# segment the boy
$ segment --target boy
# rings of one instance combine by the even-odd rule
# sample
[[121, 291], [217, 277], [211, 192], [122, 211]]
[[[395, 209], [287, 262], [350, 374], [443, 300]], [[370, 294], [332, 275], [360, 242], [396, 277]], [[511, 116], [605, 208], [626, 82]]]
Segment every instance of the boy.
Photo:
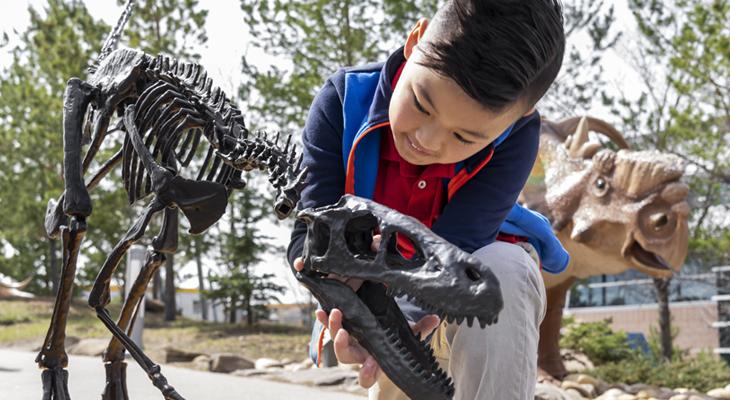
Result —
[[[415, 331], [432, 334], [432, 344], [439, 362], [456, 381], [456, 399], [532, 399], [536, 375], [538, 331], [545, 307], [545, 293], [539, 265], [549, 272], [560, 272], [567, 264], [567, 256], [543, 220], [514, 205], [536, 159], [540, 118], [534, 107], [560, 71], [565, 44], [559, 0], [448, 0], [430, 22], [422, 18], [408, 35], [405, 45], [381, 64], [343, 69], [330, 77], [313, 102], [303, 134], [304, 165], [309, 169], [308, 185], [302, 193], [300, 208], [317, 207], [335, 203], [346, 192], [369, 198], [420, 220], [437, 234], [488, 263], [500, 280], [505, 305], [498, 323], [485, 329], [441, 322], [400, 298], [398, 302]], [[406, 397], [380, 371], [374, 359], [341, 328], [342, 313], [335, 309], [329, 315], [319, 309], [314, 335], [318, 335], [322, 325], [329, 329], [339, 363], [360, 363], [359, 383], [370, 390], [370, 399], [402, 399]], [[296, 223], [287, 255], [295, 269], [302, 270], [301, 255], [306, 229], [303, 223]], [[517, 245], [495, 240], [501, 230], [529, 237], [525, 243], [517, 236], [503, 237]], [[408, 243], [399, 243], [403, 252], [408, 252]], [[347, 282], [357, 291], [359, 282]], [[540, 250], [539, 259], [532, 244]]]

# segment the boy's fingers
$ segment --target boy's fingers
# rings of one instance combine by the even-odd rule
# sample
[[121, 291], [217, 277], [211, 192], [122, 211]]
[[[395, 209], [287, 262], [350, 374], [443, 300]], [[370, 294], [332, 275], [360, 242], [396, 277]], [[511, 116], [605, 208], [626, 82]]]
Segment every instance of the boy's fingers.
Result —
[[326, 311], [319, 309], [321, 310], [316, 310], [315, 315], [317, 319], [324, 327], [328, 329], [328, 322], [329, 318], [327, 313], [326, 312]]
[[436, 315], [431, 314], [425, 316], [420, 320], [416, 323], [411, 325], [412, 331], [415, 333], [421, 333], [421, 336], [424, 337], [430, 334], [434, 330], [439, 326], [440, 320]]
[[304, 266], [304, 265], [303, 261], [301, 257], [297, 257], [294, 261], [293, 266], [294, 269], [299, 272], [303, 270]]
[[379, 234], [373, 236], [373, 240], [371, 246], [371, 248], [372, 250], [377, 252], [379, 248], [381, 242], [382, 236]]
[[357, 343], [353, 343], [349, 334], [346, 330], [340, 329], [334, 339], [334, 346], [335, 354], [339, 362], [346, 364], [363, 363], [366, 359], [368, 355], [367, 351], [358, 344]]
[[364, 388], [369, 388], [375, 384], [377, 380], [380, 370], [379, 366], [374, 358], [370, 355], [368, 355], [361, 368], [359, 372], [358, 379], [360, 385]]
[[342, 315], [341, 311], [337, 309], [333, 309], [329, 315], [329, 324], [328, 324], [330, 332], [331, 338], [335, 338], [338, 332], [342, 327], [341, 322], [342, 324]]

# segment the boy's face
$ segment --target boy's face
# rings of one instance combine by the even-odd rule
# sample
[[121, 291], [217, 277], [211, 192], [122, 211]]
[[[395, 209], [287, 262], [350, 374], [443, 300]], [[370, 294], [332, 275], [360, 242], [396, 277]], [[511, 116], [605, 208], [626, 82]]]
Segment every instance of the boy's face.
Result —
[[499, 113], [492, 112], [467, 95], [452, 79], [441, 76], [432, 70], [419, 64], [423, 59], [422, 49], [415, 45], [422, 39], [427, 24], [427, 20], [420, 20], [408, 38], [404, 51], [407, 61], [392, 96], [389, 108], [390, 123], [396, 148], [399, 154], [408, 162], [415, 165], [448, 164], [463, 161], [487, 146], [519, 118], [534, 111], [530, 109], [526, 114], [523, 105], [516, 104]]

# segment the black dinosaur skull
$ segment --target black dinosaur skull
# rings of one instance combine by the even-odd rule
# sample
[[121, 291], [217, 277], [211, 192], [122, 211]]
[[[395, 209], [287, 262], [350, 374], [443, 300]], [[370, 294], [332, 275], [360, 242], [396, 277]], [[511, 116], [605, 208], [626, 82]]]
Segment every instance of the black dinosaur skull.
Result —
[[[416, 399], [447, 399], [453, 397], [454, 387], [444, 371], [440, 369], [427, 342], [412, 333], [407, 321], [395, 302], [394, 297], [404, 295], [427, 311], [449, 321], [462, 322], [465, 318], [470, 327], [476, 318], [482, 328], [497, 321], [497, 317], [503, 305], [499, 282], [488, 266], [438, 236], [418, 221], [370, 200], [346, 195], [335, 205], [301, 211], [297, 217], [307, 223], [308, 230], [304, 248], [304, 269], [296, 276], [314, 295], [327, 312], [336, 307], [343, 312], [343, 326], [372, 354], [388, 377], [410, 397]], [[415, 254], [407, 259], [398, 251], [396, 235], [405, 235], [414, 244]], [[327, 278], [328, 273], [366, 281], [357, 292], [339, 281]], [[373, 234], [383, 235], [378, 251], [372, 251]]]

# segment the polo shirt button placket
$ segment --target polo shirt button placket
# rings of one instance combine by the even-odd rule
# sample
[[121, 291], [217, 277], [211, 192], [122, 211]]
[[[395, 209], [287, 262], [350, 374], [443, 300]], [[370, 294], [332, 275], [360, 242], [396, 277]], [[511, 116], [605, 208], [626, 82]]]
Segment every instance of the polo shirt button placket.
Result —
[[423, 180], [418, 181], [417, 186], [420, 189], [425, 189], [427, 185], [427, 183], [426, 181], [422, 179]]

